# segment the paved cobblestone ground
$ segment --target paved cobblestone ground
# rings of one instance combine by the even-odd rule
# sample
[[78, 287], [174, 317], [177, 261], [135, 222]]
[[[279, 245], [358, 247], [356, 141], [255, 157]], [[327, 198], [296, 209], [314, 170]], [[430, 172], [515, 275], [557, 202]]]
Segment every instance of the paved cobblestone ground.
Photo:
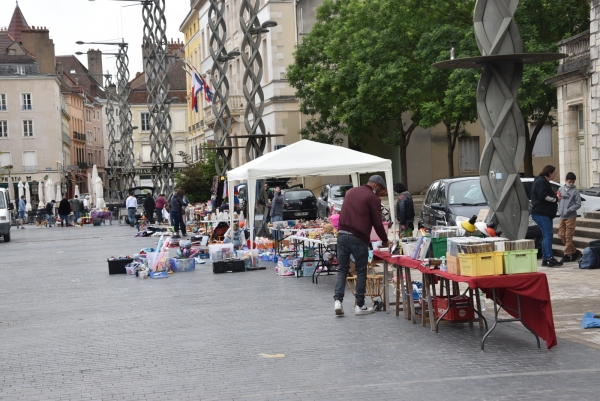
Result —
[[[350, 313], [352, 299], [345, 300], [347, 317], [334, 318], [332, 297], [334, 276], [322, 278], [316, 286], [309, 279], [281, 278], [269, 270], [234, 274], [214, 275], [208, 263], [194, 272], [175, 274], [164, 280], [142, 280], [127, 276], [108, 276], [106, 257], [130, 254], [154, 243], [155, 239], [133, 238], [131, 227], [114, 226], [14, 230], [12, 243], [0, 243], [1, 302], [0, 307], [0, 400], [345, 400], [434, 400], [563, 399], [598, 400], [596, 383], [600, 370], [600, 351], [562, 338], [553, 350], [536, 349], [534, 338], [518, 325], [499, 326], [486, 343], [486, 353], [479, 351], [480, 329], [466, 325], [442, 326], [440, 335], [384, 312], [358, 317]], [[268, 358], [279, 353], [284, 357]]]

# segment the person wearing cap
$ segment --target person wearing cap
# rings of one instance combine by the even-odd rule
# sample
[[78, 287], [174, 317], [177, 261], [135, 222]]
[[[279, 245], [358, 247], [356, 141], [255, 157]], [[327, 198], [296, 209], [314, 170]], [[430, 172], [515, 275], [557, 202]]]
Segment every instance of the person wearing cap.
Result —
[[414, 229], [414, 222], [415, 214], [412, 196], [407, 190], [405, 186], [401, 183], [396, 183], [394, 186], [394, 190], [398, 195], [398, 199], [396, 205], [396, 216], [400, 226], [399, 231], [399, 237], [411, 237]]
[[365, 299], [367, 272], [367, 266], [369, 251], [370, 236], [373, 226], [384, 247], [388, 246], [388, 238], [387, 233], [382, 223], [381, 200], [378, 195], [387, 189], [386, 184], [382, 177], [378, 175], [372, 175], [366, 185], [350, 189], [346, 194], [340, 216], [337, 245], [339, 269], [336, 279], [334, 294], [334, 308], [336, 316], [343, 316], [344, 312], [342, 304], [346, 285], [346, 280], [349, 270], [350, 257], [354, 257], [357, 274], [355, 294], [356, 302], [355, 315], [363, 315], [373, 313], [373, 309], [364, 305]]

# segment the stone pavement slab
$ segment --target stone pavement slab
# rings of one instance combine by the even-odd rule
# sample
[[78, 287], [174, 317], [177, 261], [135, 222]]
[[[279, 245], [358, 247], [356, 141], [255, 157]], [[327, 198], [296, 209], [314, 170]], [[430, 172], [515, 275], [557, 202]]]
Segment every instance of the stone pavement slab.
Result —
[[346, 317], [334, 317], [332, 296], [335, 276], [321, 277], [317, 286], [308, 278], [276, 277], [271, 264], [265, 271], [213, 275], [210, 264], [199, 266], [195, 272], [173, 274], [167, 279], [155, 280], [108, 274], [106, 257], [132, 254], [156, 242], [156, 238], [134, 238], [130, 226], [109, 226], [77, 228], [28, 229], [14, 232], [11, 244], [0, 243], [1, 302], [0, 307], [0, 400], [342, 400], [426, 400], [443, 398], [450, 400], [547, 399], [598, 399], [595, 382], [600, 372], [600, 350], [559, 338], [559, 345], [551, 350], [536, 348], [534, 338], [518, 324], [500, 325], [487, 340], [485, 353], [478, 349], [483, 330], [465, 325], [442, 325], [439, 335], [392, 314], [378, 313], [367, 316], [353, 316], [351, 296], [345, 300]]

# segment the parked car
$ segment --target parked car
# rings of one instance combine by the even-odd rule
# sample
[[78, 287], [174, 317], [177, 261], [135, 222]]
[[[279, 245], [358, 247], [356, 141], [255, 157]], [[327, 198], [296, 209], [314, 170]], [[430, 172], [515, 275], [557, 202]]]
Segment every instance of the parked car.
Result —
[[11, 238], [10, 232], [11, 228], [11, 211], [14, 210], [14, 205], [10, 201], [9, 194], [8, 190], [4, 188], [0, 188], [0, 236], [1, 234], [5, 242], [10, 242]]
[[283, 220], [295, 220], [299, 219], [312, 220], [316, 219], [317, 215], [317, 200], [312, 192], [307, 189], [286, 189], [288, 190], [281, 190], [284, 198], [283, 215]]
[[347, 191], [352, 188], [352, 183], [346, 184], [328, 184], [324, 185], [320, 194], [317, 200], [318, 217], [323, 218], [327, 218], [334, 210], [340, 212]]
[[[447, 225], [452, 226], [456, 225], [457, 218], [462, 217], [467, 219], [474, 215], [477, 215], [481, 209], [488, 209], [489, 207], [482, 192], [479, 177], [462, 177], [464, 178], [441, 179], [432, 183], [426, 194], [421, 211], [419, 225], [429, 229], [436, 225]], [[542, 233], [540, 229], [530, 217], [526, 239], [534, 239], [537, 247], [541, 246]], [[526, 190], [529, 198], [531, 192]]]

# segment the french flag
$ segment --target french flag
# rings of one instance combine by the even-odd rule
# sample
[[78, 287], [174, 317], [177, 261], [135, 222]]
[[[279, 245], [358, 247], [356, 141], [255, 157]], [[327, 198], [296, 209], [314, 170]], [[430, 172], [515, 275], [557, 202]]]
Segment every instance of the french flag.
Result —
[[213, 94], [209, 86], [206, 82], [201, 76], [200, 78], [202, 81], [204, 87], [205, 99], [206, 101], [210, 103], [212, 102]]
[[199, 77], [197, 73], [192, 74], [192, 107], [197, 113], [198, 111], [198, 93], [202, 91], [203, 89], [203, 84], [204, 80], [200, 77]]

